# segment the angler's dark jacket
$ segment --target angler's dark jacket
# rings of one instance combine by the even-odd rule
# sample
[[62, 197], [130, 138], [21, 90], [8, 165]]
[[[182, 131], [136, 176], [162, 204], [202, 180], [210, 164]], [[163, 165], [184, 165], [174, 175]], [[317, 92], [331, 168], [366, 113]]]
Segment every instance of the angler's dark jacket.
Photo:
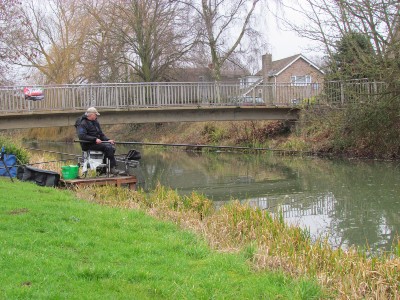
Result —
[[92, 143], [81, 143], [81, 147], [84, 151], [89, 149], [91, 145], [95, 144], [97, 138], [103, 141], [107, 141], [109, 140], [102, 131], [99, 122], [96, 120], [91, 121], [86, 118], [88, 117], [84, 114], [76, 120], [75, 126], [76, 128], [77, 134], [80, 140], [88, 141]]

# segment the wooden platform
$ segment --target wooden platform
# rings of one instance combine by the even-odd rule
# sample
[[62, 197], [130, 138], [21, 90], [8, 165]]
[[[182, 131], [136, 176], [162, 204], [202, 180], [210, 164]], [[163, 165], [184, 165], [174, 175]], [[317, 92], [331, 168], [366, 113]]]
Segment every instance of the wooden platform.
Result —
[[137, 178], [134, 176], [119, 176], [117, 177], [99, 177], [79, 179], [74, 179], [68, 180], [60, 179], [61, 185], [63, 185], [66, 187], [83, 186], [88, 185], [113, 185], [119, 187], [123, 185], [127, 185], [129, 189], [135, 190], [136, 188]]

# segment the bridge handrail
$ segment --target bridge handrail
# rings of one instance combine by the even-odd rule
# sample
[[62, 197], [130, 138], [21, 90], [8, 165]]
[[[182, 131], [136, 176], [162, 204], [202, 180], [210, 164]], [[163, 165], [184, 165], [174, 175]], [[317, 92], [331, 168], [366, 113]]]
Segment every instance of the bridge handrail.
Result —
[[[79, 84], [47, 85], [29, 85], [7, 86], [0, 87], [0, 113], [6, 113], [57, 110], [84, 110], [88, 107], [93, 106], [104, 108], [129, 108], [176, 107], [188, 107], [245, 106], [253, 105], [290, 107], [305, 104], [312, 104], [327, 101], [334, 103], [343, 103], [347, 101], [343, 91], [355, 90], [359, 93], [373, 93], [385, 88], [383, 83], [363, 81], [353, 81], [351, 82], [314, 83], [304, 84], [282, 83], [275, 84], [271, 83], [263, 83], [255, 86], [251, 90], [237, 83], [205, 82], [170, 82], [128, 83], [101, 83]], [[45, 97], [40, 101], [26, 100], [22, 91], [25, 86], [43, 88]]]

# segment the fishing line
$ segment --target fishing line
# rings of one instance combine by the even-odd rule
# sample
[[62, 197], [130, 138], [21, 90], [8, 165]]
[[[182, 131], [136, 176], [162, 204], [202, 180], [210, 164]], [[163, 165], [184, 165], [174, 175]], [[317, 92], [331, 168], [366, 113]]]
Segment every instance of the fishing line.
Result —
[[60, 152], [49, 150], [45, 150], [34, 148], [25, 148], [25, 149], [37, 151], [52, 153], [57, 154], [65, 155], [69, 156], [73, 156], [77, 157], [81, 156], [81, 155], [66, 153]]
[[[275, 149], [260, 147], [233, 146], [218, 145], [196, 144], [188, 144], [166, 143], [144, 142], [124, 141], [119, 142], [115, 142], [115, 144], [131, 145], [142, 145], [165, 146], [177, 147], [200, 148], [207, 148], [226, 149], [243, 150], [262, 151], [281, 152], [302, 153], [311, 154], [311, 152], [305, 151], [296, 151], [279, 149]], [[74, 142], [86, 143], [90, 143], [92, 142], [81, 140], [74, 140]], [[102, 143], [110, 143], [107, 141], [102, 141]]]
[[[66, 159], [62, 160], [56, 160], [41, 162], [34, 163], [20, 164], [13, 165], [12, 167], [29, 166], [35, 165], [44, 164], [55, 162], [62, 162], [71, 161], [71, 159]], [[5, 167], [0, 167], [0, 169], [5, 169]]]

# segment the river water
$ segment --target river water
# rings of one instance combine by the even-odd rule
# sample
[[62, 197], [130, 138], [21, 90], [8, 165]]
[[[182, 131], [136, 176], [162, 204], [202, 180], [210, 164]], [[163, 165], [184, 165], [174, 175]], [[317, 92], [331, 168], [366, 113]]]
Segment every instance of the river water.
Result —
[[[136, 168], [132, 171], [138, 176], [144, 189], [152, 189], [158, 182], [177, 190], [184, 195], [196, 191], [206, 195], [218, 205], [234, 199], [274, 212], [281, 210], [286, 221], [308, 229], [313, 237], [328, 236], [332, 246], [346, 248], [352, 245], [369, 249], [374, 252], [390, 249], [393, 241], [400, 229], [400, 164], [395, 162], [325, 159], [310, 157], [279, 156], [269, 152], [253, 154], [219, 152], [205, 153], [186, 152], [178, 148], [147, 147], [118, 145], [117, 154], [125, 154], [131, 149], [138, 149], [141, 153], [140, 168]], [[80, 147], [76, 144], [41, 144], [34, 146], [41, 149], [80, 154]]]

